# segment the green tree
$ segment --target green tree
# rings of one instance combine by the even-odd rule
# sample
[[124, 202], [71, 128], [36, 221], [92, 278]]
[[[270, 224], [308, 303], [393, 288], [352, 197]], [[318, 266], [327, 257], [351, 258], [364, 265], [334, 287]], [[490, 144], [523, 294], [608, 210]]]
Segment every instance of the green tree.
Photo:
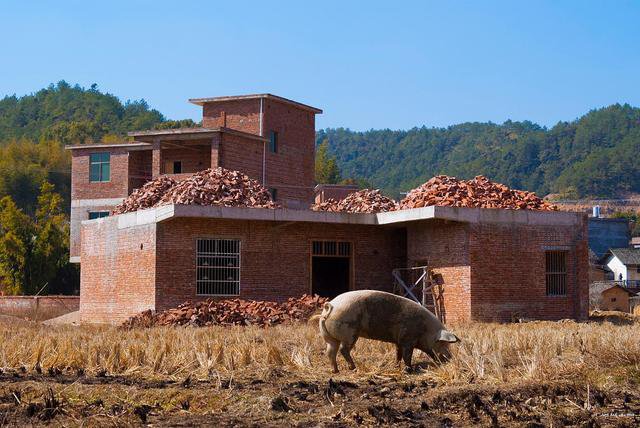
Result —
[[55, 192], [52, 184], [44, 182], [41, 187], [35, 218], [31, 218], [21, 210], [9, 196], [5, 196], [0, 202], [0, 274], [5, 285], [5, 291], [11, 294], [35, 294], [54, 280], [60, 271], [65, 269], [68, 262], [68, 231], [66, 219], [62, 209], [62, 198]]
[[27, 265], [30, 260], [34, 235], [34, 227], [32, 219], [20, 210], [8, 195], [0, 200], [0, 275], [5, 285], [5, 291], [10, 294], [19, 294], [24, 293], [28, 280]]
[[62, 208], [62, 199], [60, 195], [54, 192], [54, 186], [45, 181], [41, 187], [35, 219], [35, 227], [36, 233], [33, 251], [34, 266], [30, 269], [31, 277], [29, 282], [33, 285], [41, 287], [45, 284], [50, 285], [52, 280], [56, 277], [58, 271], [68, 264], [68, 247], [69, 231], [65, 215]]
[[326, 184], [336, 184], [341, 181], [341, 176], [335, 156], [329, 156], [328, 151], [329, 141], [325, 140], [317, 147], [315, 161], [315, 178], [317, 183]]

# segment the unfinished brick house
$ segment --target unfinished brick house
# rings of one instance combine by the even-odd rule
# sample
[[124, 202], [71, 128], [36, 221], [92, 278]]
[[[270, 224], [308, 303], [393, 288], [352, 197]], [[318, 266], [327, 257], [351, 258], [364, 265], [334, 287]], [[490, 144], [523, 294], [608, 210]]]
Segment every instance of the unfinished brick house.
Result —
[[[393, 273], [394, 269], [426, 265], [441, 277], [443, 288], [443, 316], [447, 322], [478, 321], [507, 321], [517, 318], [543, 319], [586, 318], [588, 309], [588, 273], [587, 216], [580, 213], [445, 207], [433, 206], [376, 214], [316, 212], [307, 209], [313, 197], [314, 117], [321, 110], [271, 95], [192, 99], [203, 108], [203, 128], [131, 133], [135, 141], [126, 145], [73, 148], [74, 259], [81, 263], [80, 315], [84, 322], [119, 322], [140, 311], [169, 309], [187, 300], [234, 297], [282, 301], [308, 292], [330, 297], [352, 289], [376, 289], [394, 291]], [[239, 208], [205, 206], [169, 205], [103, 218], [91, 213], [110, 208], [146, 179], [162, 174], [181, 174], [219, 165], [245, 172], [275, 190], [276, 199], [286, 206], [281, 209]], [[107, 169], [110, 181], [92, 181]]]
[[80, 222], [106, 216], [111, 209], [148, 180], [162, 174], [167, 174], [178, 178], [205, 169], [219, 166], [233, 170], [240, 170], [270, 189], [275, 200], [289, 208], [306, 208], [312, 202], [314, 185], [315, 131], [315, 115], [323, 112], [319, 109], [271, 94], [189, 99], [192, 103], [203, 107], [202, 127], [152, 131], [130, 132], [133, 142], [122, 144], [69, 146], [72, 153], [71, 228], [71, 261], [80, 262]]

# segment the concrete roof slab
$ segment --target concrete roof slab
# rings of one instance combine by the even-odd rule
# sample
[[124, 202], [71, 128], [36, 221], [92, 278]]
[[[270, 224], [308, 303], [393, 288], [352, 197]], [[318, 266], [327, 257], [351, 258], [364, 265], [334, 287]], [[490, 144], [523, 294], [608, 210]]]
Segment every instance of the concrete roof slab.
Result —
[[468, 223], [526, 224], [543, 226], [562, 225], [580, 225], [584, 214], [569, 212], [489, 209], [448, 207], [433, 206], [374, 214], [360, 213], [341, 213], [304, 210], [253, 208], [187, 205], [166, 205], [150, 209], [119, 215], [119, 228], [164, 221], [173, 218], [213, 218], [262, 221], [297, 222], [380, 225], [399, 224], [415, 221], [424, 221], [436, 219]]

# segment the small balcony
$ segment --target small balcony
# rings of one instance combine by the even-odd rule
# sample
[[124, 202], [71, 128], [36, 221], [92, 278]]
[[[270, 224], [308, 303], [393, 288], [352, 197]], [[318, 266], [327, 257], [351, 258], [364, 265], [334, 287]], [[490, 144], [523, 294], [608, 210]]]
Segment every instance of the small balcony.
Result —
[[[130, 153], [129, 164], [129, 193], [138, 188], [151, 179], [160, 175], [168, 175], [178, 180], [186, 178], [195, 173], [209, 168], [213, 165], [217, 166], [217, 131], [200, 128], [186, 129], [134, 132], [128, 134], [139, 142], [144, 142], [151, 145], [151, 150], [148, 149]], [[212, 160], [212, 152], [216, 153], [216, 157]]]

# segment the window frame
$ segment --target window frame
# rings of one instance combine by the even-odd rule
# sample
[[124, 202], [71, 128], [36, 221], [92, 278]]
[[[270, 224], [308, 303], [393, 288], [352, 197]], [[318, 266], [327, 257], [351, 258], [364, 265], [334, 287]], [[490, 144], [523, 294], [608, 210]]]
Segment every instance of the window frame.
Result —
[[[110, 160], [111, 159], [110, 152], [95, 152], [89, 154], [89, 183], [106, 183], [111, 181], [110, 179], [111, 175]], [[94, 164], [99, 168], [97, 172], [98, 178], [94, 180], [93, 169]], [[107, 165], [108, 176], [104, 180], [104, 165]], [[95, 160], [92, 158], [98, 156], [103, 157], [106, 155], [106, 161], [103, 159]]]
[[570, 253], [566, 250], [546, 250], [544, 253], [545, 289], [545, 295], [548, 297], [568, 297], [568, 255]]
[[[237, 237], [219, 237], [199, 237], [195, 239], [195, 255], [194, 259], [195, 271], [195, 295], [205, 297], [235, 297], [240, 296], [241, 290], [242, 253], [242, 239]], [[237, 242], [237, 253], [227, 253], [221, 256], [219, 252], [216, 256], [217, 251], [212, 254], [209, 254], [208, 257], [212, 257], [230, 258], [233, 254], [237, 259], [237, 266], [231, 267], [237, 270], [237, 280], [231, 281], [217, 281], [226, 283], [231, 282], [235, 283], [234, 288], [235, 293], [201, 293], [199, 287], [200, 283], [204, 281], [208, 281], [212, 282], [217, 280], [205, 280], [199, 279], [200, 268], [217, 268], [224, 269], [226, 267], [200, 265], [198, 260], [202, 257], [207, 257], [202, 255], [204, 252], [199, 252], [199, 245], [200, 241], [233, 241]], [[209, 288], [214, 285], [209, 284]], [[226, 269], [229, 269], [228, 265]]]
[[[110, 216], [109, 215], [109, 211], [101, 210], [97, 211], [88, 211], [88, 218], [89, 220], [93, 220], [102, 218]], [[92, 214], [96, 214], [98, 215], [93, 218], [90, 217], [92, 217]], [[100, 215], [102, 214], [107, 214], [105, 215]]]
[[269, 131], [269, 152], [274, 154], [278, 153], [278, 132], [274, 130], [270, 130], [272, 131]]

